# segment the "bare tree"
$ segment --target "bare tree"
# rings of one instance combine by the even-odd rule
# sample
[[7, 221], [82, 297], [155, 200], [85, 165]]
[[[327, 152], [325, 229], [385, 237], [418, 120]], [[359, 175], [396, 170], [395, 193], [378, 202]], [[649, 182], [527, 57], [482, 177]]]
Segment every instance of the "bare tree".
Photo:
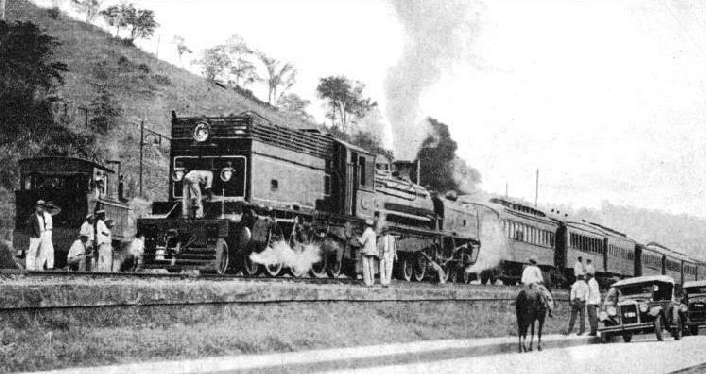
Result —
[[342, 131], [346, 132], [349, 124], [353, 121], [364, 117], [377, 103], [363, 96], [364, 85], [359, 82], [352, 82], [344, 76], [328, 76], [330, 77], [321, 78], [316, 89], [319, 97], [323, 99], [327, 100], [330, 110], [327, 116], [331, 121], [333, 126], [337, 125], [335, 120], [339, 121], [339, 125]]
[[187, 53], [189, 54], [193, 53], [192, 51], [186, 44], [185, 38], [181, 36], [177, 35], [176, 34], [173, 38], [173, 42], [176, 46], [177, 52], [179, 59], [181, 65], [182, 63], [182, 56]]
[[73, 5], [82, 13], [85, 13], [86, 17], [86, 22], [90, 23], [99, 13], [102, 1], [103, 0], [71, 0]]
[[265, 67], [267, 73], [267, 77], [260, 80], [267, 84], [268, 90], [268, 103], [272, 104], [274, 102], [278, 99], [278, 88], [282, 87], [279, 94], [283, 93], [295, 83], [296, 70], [291, 63], [285, 63], [274, 58], [268, 56], [262, 52], [257, 52], [258, 57]]

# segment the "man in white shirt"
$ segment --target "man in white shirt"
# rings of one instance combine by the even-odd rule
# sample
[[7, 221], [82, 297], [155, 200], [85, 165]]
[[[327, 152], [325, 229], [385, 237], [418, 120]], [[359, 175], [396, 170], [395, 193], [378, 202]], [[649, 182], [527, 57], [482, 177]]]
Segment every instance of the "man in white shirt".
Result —
[[528, 288], [535, 288], [539, 290], [544, 302], [547, 307], [549, 316], [554, 317], [552, 312], [554, 305], [552, 293], [543, 285], [543, 278], [541, 270], [537, 265], [537, 259], [534, 255], [529, 258], [529, 265], [527, 265], [523, 271], [521, 278], [521, 283]]
[[391, 282], [394, 260], [396, 255], [396, 238], [389, 233], [389, 228], [385, 227], [382, 232], [382, 235], [378, 244], [379, 248], [380, 268], [380, 280], [382, 287], [387, 288]]
[[586, 260], [585, 271], [587, 281], [588, 279], [588, 275], [591, 274], [595, 274], [595, 270], [592, 264], [592, 260], [589, 258], [587, 258]]
[[574, 279], [575, 280], [579, 279], [579, 275], [584, 276], [585, 274], [585, 268], [583, 262], [582, 256], [578, 256], [576, 262], [573, 267]]
[[67, 261], [68, 262], [69, 270], [74, 271], [86, 271], [86, 246], [88, 239], [88, 237], [82, 234], [81, 234], [79, 238], [74, 241], [69, 250]]
[[37, 266], [41, 258], [41, 254], [40, 249], [45, 229], [45, 220], [44, 216], [46, 204], [43, 200], [38, 200], [35, 206], [35, 212], [32, 213], [26, 222], [29, 238], [29, 247], [25, 255], [25, 267], [27, 271], [43, 270], [42, 266]]
[[370, 287], [374, 286], [375, 266], [375, 259], [378, 255], [376, 234], [373, 228], [374, 222], [369, 219], [365, 221], [366, 227], [361, 237], [360, 241], [363, 247], [361, 252], [362, 256], [362, 263], [363, 281], [365, 286]]
[[40, 270], [46, 265], [46, 270], [52, 270], [54, 266], [54, 251], [52, 234], [53, 228], [53, 224], [52, 215], [44, 209], [43, 214], [45, 225], [41, 238], [41, 246], [39, 250], [39, 260], [37, 266]]
[[589, 336], [597, 336], [598, 320], [598, 310], [600, 306], [601, 302], [601, 296], [599, 286], [592, 271], [587, 272], [588, 281], [587, 284], [588, 288], [587, 311], [590, 329]]
[[203, 218], [204, 215], [202, 191], [201, 190], [202, 186], [209, 195], [212, 186], [213, 176], [213, 172], [208, 170], [190, 170], [183, 178], [182, 216], [186, 217], [190, 217], [190, 210], [195, 205], [196, 209], [195, 214], [195, 218]]
[[588, 298], [588, 287], [584, 279], [584, 275], [579, 275], [578, 278], [571, 287], [570, 295], [571, 315], [568, 328], [566, 332], [566, 336], [572, 332], [574, 324], [576, 320], [577, 314], [580, 314], [580, 322], [578, 335], [582, 335], [585, 331], [585, 316], [586, 302]]
[[110, 231], [105, 221], [105, 210], [100, 210], [96, 212], [96, 241], [98, 248], [98, 255], [97, 270], [99, 271], [108, 272], [112, 270], [112, 240]]

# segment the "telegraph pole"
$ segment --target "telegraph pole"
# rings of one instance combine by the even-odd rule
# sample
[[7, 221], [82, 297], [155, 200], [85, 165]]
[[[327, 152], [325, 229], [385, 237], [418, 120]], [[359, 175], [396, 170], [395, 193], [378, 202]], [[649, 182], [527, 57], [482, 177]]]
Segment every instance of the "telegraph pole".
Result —
[[537, 208], [538, 198], [538, 193], [539, 175], [539, 169], [536, 170], [536, 174], [535, 193], [535, 200], [534, 207]]
[[139, 157], [139, 193], [140, 197], [143, 197], [143, 157], [144, 137], [144, 121], [143, 119], [140, 123], [140, 145], [139, 152], [140, 150]]
[[5, 20], [5, 14], [6, 0], [0, 0], [0, 20]]

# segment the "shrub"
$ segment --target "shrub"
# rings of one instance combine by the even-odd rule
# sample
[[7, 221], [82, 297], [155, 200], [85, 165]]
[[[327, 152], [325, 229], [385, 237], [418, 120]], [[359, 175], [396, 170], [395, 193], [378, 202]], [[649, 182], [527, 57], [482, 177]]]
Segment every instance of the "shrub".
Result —
[[150, 69], [148, 65], [144, 63], [142, 63], [137, 66], [138, 71], [139, 71], [145, 74], [149, 74], [150, 73]]
[[47, 10], [48, 15], [53, 19], [57, 19], [60, 16], [61, 12], [59, 8], [55, 6]]
[[156, 74], [153, 76], [154, 82], [160, 85], [168, 86], [172, 84], [171, 80], [168, 76], [164, 75]]

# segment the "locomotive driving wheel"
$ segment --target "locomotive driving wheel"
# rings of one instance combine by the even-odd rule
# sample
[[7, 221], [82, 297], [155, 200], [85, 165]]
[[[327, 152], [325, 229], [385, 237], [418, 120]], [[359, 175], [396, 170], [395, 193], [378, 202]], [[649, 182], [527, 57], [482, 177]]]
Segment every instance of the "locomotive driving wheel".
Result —
[[313, 277], [319, 278], [323, 278], [327, 277], [328, 260], [329, 256], [323, 245], [322, 246], [320, 252], [321, 260], [313, 264], [310, 272]]
[[413, 278], [415, 281], [420, 282], [424, 280], [429, 263], [426, 257], [420, 254], [414, 255]]
[[[278, 276], [282, 272], [283, 266], [282, 262], [276, 262], [278, 263], [268, 264], [264, 266], [265, 271], [269, 276], [274, 277]], [[272, 250], [272, 246], [274, 243], [274, 239], [272, 229], [268, 230], [267, 240], [263, 250]]]
[[411, 256], [405, 255], [407, 256], [401, 256], [401, 263], [399, 268], [401, 277], [407, 282], [411, 282], [413, 276], [414, 268], [414, 263], [412, 260]]
[[218, 274], [224, 274], [227, 272], [229, 265], [229, 252], [227, 244], [223, 238], [219, 238], [216, 246], [215, 253], [216, 257], [215, 262], [215, 272]]
[[254, 262], [250, 258], [250, 252], [243, 254], [242, 263], [242, 271], [245, 276], [253, 277], [257, 275], [260, 271], [260, 265]]

